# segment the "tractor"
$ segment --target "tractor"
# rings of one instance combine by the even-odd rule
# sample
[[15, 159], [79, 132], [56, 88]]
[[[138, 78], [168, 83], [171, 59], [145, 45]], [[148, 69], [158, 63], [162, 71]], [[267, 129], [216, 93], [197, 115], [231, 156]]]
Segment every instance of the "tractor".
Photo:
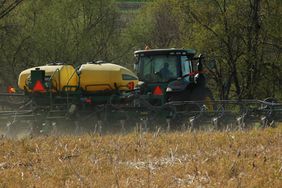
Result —
[[137, 60], [133, 67], [136, 70], [139, 81], [139, 86], [141, 94], [150, 96], [149, 101], [155, 105], [162, 105], [165, 103], [173, 101], [206, 101], [206, 106], [212, 111], [213, 106], [208, 104], [214, 100], [211, 90], [206, 85], [206, 79], [204, 74], [205, 72], [203, 67], [204, 57], [203, 55], [196, 56], [195, 50], [190, 49], [186, 50], [182, 49], [176, 49], [163, 49], [143, 50], [135, 51], [135, 56]]
[[[204, 56], [200, 54], [196, 57], [196, 51], [192, 49], [178, 49], [172, 48], [170, 49], [153, 49], [139, 50], [134, 52], [136, 59], [134, 66], [136, 72], [139, 79], [139, 84], [140, 94], [152, 105], [151, 109], [157, 106], [166, 107], [170, 109], [172, 115], [167, 115], [166, 117], [173, 120], [178, 125], [185, 123], [193, 127], [197, 124], [212, 124], [213, 127], [218, 128], [224, 124], [227, 125], [235, 123], [235, 127], [245, 127], [247, 123], [256, 122], [260, 119], [264, 127], [275, 119], [280, 119], [281, 105], [275, 100], [266, 99], [262, 100], [247, 99], [245, 100], [215, 100], [211, 91], [206, 85], [206, 79], [204, 67]], [[214, 60], [209, 63], [211, 68], [214, 66]]]

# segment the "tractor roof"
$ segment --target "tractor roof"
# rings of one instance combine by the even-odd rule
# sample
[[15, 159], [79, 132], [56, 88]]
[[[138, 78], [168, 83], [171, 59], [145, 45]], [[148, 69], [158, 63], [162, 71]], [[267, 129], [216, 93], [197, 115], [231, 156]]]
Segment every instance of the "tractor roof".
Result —
[[155, 49], [143, 50], [139, 50], [134, 52], [135, 55], [140, 54], [153, 55], [170, 54], [176, 54], [191, 55], [195, 55], [196, 53], [197, 52], [193, 49], [182, 49], [171, 48], [167, 49]]

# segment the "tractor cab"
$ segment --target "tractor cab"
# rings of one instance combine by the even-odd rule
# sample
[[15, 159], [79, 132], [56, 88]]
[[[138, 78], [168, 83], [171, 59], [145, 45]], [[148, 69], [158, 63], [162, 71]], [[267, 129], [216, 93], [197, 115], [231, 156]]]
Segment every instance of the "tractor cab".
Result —
[[190, 49], [186, 50], [182, 49], [154, 49], [150, 50], [143, 50], [135, 51], [135, 56], [137, 60], [135, 64], [135, 69], [140, 81], [140, 89], [142, 94], [150, 94], [154, 95], [163, 96], [167, 101], [167, 95], [173, 94], [178, 94], [186, 90], [188, 86], [196, 84], [198, 78], [202, 71], [202, 62], [203, 58], [202, 56], [196, 57], [195, 54], [196, 54], [195, 50]]

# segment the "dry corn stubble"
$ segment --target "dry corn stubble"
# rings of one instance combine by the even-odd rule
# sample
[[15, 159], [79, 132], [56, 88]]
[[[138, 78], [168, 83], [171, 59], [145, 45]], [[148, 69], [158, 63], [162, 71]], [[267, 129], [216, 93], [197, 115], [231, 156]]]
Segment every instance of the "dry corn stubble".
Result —
[[213, 132], [161, 133], [156, 136], [152, 133], [134, 133], [123, 135], [112, 135], [100, 136], [96, 135], [25, 138], [21, 140], [16, 140], [1, 138], [0, 143], [0, 187], [59, 187], [63, 186], [68, 187], [167, 187], [194, 187], [198, 186], [215, 187], [282, 187], [282, 125], [276, 128], [252, 130], [244, 132]]

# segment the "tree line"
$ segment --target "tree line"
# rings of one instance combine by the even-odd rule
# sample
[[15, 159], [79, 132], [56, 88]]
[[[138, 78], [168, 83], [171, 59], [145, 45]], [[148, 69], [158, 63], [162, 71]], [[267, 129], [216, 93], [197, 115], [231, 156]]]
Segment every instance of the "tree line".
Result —
[[[209, 71], [208, 75], [209, 85], [213, 90], [216, 97], [222, 99], [264, 98], [268, 96], [282, 98], [282, 64], [281, 60], [282, 42], [282, 2], [278, 0], [203, 0], [199, 1], [191, 0], [163, 0], [147, 1], [139, 10], [120, 10], [115, 0], [65, 0], [59, 1], [53, 0], [47, 1], [43, 0], [29, 1], [1, 0], [0, 5], [0, 84], [11, 84], [15, 82], [20, 71], [28, 67], [35, 66], [57, 61], [78, 65], [87, 61], [102, 60], [119, 64], [132, 68], [134, 63], [133, 50], [143, 49], [147, 45], [153, 48], [193, 48], [206, 56], [206, 67]], [[210, 66], [212, 62], [216, 62], [214, 66]]]

